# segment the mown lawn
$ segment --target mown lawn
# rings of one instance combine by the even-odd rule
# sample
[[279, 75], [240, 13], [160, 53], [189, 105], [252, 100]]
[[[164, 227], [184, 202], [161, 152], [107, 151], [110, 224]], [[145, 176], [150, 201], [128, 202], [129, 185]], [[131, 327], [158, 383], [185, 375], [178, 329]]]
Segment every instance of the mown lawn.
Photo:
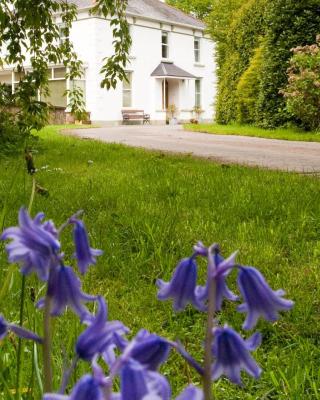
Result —
[[[264, 371], [259, 382], [245, 377], [245, 388], [237, 388], [224, 379], [215, 385], [216, 399], [255, 399], [300, 400], [320, 398], [320, 319], [320, 181], [316, 178], [236, 166], [226, 166], [185, 156], [176, 156], [61, 136], [53, 126], [41, 132], [41, 139], [36, 146], [35, 161], [38, 168], [37, 181], [50, 192], [48, 197], [36, 195], [32, 213], [42, 210], [59, 225], [80, 208], [85, 211], [85, 221], [90, 232], [92, 246], [105, 250], [104, 255], [85, 278], [85, 292], [105, 295], [108, 300], [110, 319], [120, 319], [135, 333], [142, 327], [173, 339], [179, 337], [193, 355], [201, 361], [205, 316], [189, 308], [185, 312], [175, 315], [169, 302], [159, 302], [156, 298], [155, 280], [160, 277], [167, 280], [179, 259], [190, 254], [194, 243], [201, 239], [205, 244], [219, 242], [225, 256], [239, 248], [239, 263], [260, 267], [274, 289], [285, 288], [288, 297], [297, 303], [294, 309], [273, 325], [259, 321], [258, 328], [264, 335], [263, 345], [254, 354]], [[5, 227], [16, 224], [18, 208], [28, 203], [31, 187], [30, 177], [25, 174], [23, 159], [13, 157], [0, 160], [0, 223]], [[8, 269], [2, 243], [0, 249], [1, 270], [0, 309], [7, 319], [17, 322], [20, 284], [20, 277], [16, 268]], [[57, 387], [65, 354], [71, 354], [79, 327], [77, 320], [70, 313], [55, 322], [55, 383]], [[0, 390], [3, 399], [10, 399], [10, 389], [15, 386], [15, 338], [1, 342], [0, 365]], [[175, 394], [189, 382], [198, 383], [199, 379], [175, 353], [162, 370], [170, 379]], [[32, 368], [33, 347], [28, 343], [24, 349], [23, 388], [27, 389], [33, 381], [36, 388], [23, 398], [40, 399], [36, 368]], [[41, 328], [41, 312], [34, 314], [29, 289], [34, 286], [37, 300], [43, 293], [43, 286], [32, 279], [28, 280], [25, 326]], [[243, 320], [243, 315], [235, 313], [235, 305], [228, 302], [219, 319], [239, 329]], [[72, 254], [70, 232], [66, 232], [63, 236], [65, 254]], [[88, 367], [82, 363], [77, 372], [78, 377]], [[201, 278], [205, 276], [205, 266], [201, 265]]]
[[320, 132], [306, 132], [297, 128], [278, 128], [273, 130], [269, 130], [260, 128], [250, 125], [244, 125], [232, 124], [228, 125], [214, 124], [185, 124], [184, 127], [187, 130], [197, 132], [214, 134], [225, 135], [236, 135], [276, 139], [297, 141], [301, 141], [320, 142]]

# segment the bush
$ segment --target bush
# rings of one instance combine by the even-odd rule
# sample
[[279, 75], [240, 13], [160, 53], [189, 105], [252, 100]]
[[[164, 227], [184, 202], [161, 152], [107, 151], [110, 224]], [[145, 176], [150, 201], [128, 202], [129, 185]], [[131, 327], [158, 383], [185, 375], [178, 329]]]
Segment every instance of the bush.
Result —
[[236, 92], [237, 104], [237, 112], [236, 116], [237, 122], [243, 124], [250, 123], [254, 123], [257, 118], [257, 104], [259, 93], [260, 79], [260, 73], [263, 61], [263, 47], [261, 46], [256, 49], [254, 54], [250, 61], [249, 67], [242, 75], [238, 83]]
[[307, 130], [315, 130], [320, 128], [320, 34], [317, 37], [317, 43], [309, 46], [300, 46], [293, 49], [294, 54], [290, 61], [290, 66], [287, 71], [288, 75], [288, 84], [285, 89], [281, 91], [286, 100], [287, 110], [301, 121], [303, 127]]

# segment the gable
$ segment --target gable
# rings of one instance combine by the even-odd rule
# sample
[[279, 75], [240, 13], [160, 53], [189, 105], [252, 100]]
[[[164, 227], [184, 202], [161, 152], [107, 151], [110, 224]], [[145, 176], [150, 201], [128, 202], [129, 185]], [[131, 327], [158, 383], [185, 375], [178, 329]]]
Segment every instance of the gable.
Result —
[[[158, 0], [128, 0], [127, 13], [129, 15], [153, 19], [162, 22], [174, 23], [178, 24], [191, 26], [200, 29], [204, 29], [205, 25], [199, 20], [190, 15], [183, 12]], [[87, 8], [93, 6], [93, 0], [68, 0], [75, 4], [80, 8]]]

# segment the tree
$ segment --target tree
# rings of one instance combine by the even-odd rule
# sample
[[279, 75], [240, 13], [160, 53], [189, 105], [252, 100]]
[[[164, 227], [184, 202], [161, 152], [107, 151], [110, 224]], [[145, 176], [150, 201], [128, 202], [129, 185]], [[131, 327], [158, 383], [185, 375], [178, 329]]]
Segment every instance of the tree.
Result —
[[[19, 82], [12, 95], [7, 96], [7, 89], [6, 85], [0, 85], [0, 135], [0, 139], [6, 137], [8, 127], [20, 132], [21, 137], [27, 136], [33, 128], [38, 129], [44, 126], [47, 120], [49, 106], [43, 101], [38, 100], [39, 91], [46, 96], [49, 92], [48, 79], [48, 68], [50, 64], [63, 64], [67, 69], [67, 78], [71, 80], [81, 76], [82, 64], [79, 60], [68, 37], [73, 22], [77, 16], [77, 6], [68, 0], [1, 0], [0, 17], [0, 66], [9, 65], [13, 67], [19, 76]], [[91, 12], [105, 17], [110, 16], [110, 23], [113, 28], [114, 46], [114, 54], [105, 60], [101, 71], [103, 75], [101, 86], [106, 88], [115, 87], [118, 79], [123, 80], [125, 76], [125, 67], [131, 42], [125, 13], [127, 1], [117, 0], [97, 0]], [[63, 34], [66, 40], [60, 41], [60, 29], [56, 22], [56, 17], [60, 13], [63, 24]], [[6, 121], [5, 126], [1, 121]]]
[[190, 13], [196, 16], [197, 18], [204, 19], [209, 15], [212, 9], [212, 0], [167, 0], [167, 3], [180, 9], [185, 12]]

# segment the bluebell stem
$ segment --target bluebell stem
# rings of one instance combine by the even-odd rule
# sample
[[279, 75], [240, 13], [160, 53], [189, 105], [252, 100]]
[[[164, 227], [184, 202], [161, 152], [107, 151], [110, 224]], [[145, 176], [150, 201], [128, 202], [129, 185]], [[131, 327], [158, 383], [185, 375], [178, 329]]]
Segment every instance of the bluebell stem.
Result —
[[70, 218], [70, 223], [74, 223], [74, 229], [73, 233], [75, 246], [76, 249], [75, 256], [77, 260], [78, 266], [81, 274], [86, 274], [87, 270], [90, 265], [94, 265], [96, 262], [96, 257], [101, 255], [104, 253], [100, 250], [91, 248], [89, 242], [88, 234], [85, 227], [84, 223], [80, 220], [75, 218]]
[[173, 307], [176, 312], [184, 309], [188, 303], [192, 304], [198, 309], [204, 311], [205, 309], [204, 305], [196, 298], [195, 293], [197, 278], [197, 266], [195, 258], [196, 257], [196, 253], [189, 258], [186, 258], [180, 261], [177, 266], [170, 282], [165, 282], [159, 278], [157, 281], [157, 285], [159, 288], [158, 299], [165, 300], [171, 297], [174, 301]]
[[216, 328], [214, 332], [214, 342], [212, 347], [212, 351], [215, 358], [215, 362], [212, 369], [212, 379], [215, 380], [219, 378], [222, 374], [226, 375], [233, 383], [241, 385], [241, 370], [245, 370], [249, 374], [255, 378], [259, 377], [261, 373], [261, 369], [260, 368], [250, 354], [250, 352], [256, 349], [261, 344], [261, 335], [257, 333], [251, 336], [249, 339], [245, 340], [235, 331], [227, 326], [222, 328]]
[[[51, 270], [48, 284], [47, 295], [50, 299], [50, 314], [53, 316], [61, 315], [65, 310], [67, 306], [71, 307], [74, 312], [78, 315], [82, 321], [90, 320], [92, 317], [87, 308], [83, 304], [83, 302], [96, 301], [97, 297], [85, 294], [81, 290], [81, 282], [74, 272], [71, 267], [64, 266], [62, 263]], [[45, 297], [37, 302], [37, 307], [42, 309], [45, 305]]]
[[5, 338], [9, 331], [11, 331], [16, 334], [19, 338], [30, 340], [32, 340], [39, 343], [42, 343], [42, 338], [39, 337], [39, 336], [32, 332], [20, 326], [7, 322], [1, 314], [0, 317], [0, 340], [2, 340]]
[[119, 321], [115, 321], [107, 322], [107, 307], [104, 299], [100, 296], [98, 297], [99, 309], [96, 316], [92, 320], [89, 326], [78, 338], [76, 345], [76, 351], [79, 357], [87, 361], [90, 361], [98, 354], [102, 355], [109, 350], [110, 346], [114, 347], [115, 338], [115, 334], [123, 334], [128, 333], [128, 329]]
[[240, 271], [238, 275], [238, 285], [241, 293], [244, 299], [244, 303], [238, 306], [238, 311], [247, 313], [246, 319], [242, 327], [247, 330], [253, 329], [259, 318], [261, 316], [268, 321], [275, 321], [279, 317], [278, 312], [288, 310], [292, 308], [295, 302], [281, 298], [286, 293], [282, 290], [274, 291], [270, 288], [262, 274], [256, 269], [252, 267], [245, 267], [239, 266]]
[[32, 220], [26, 209], [21, 208], [19, 212], [19, 227], [12, 227], [5, 230], [0, 238], [2, 240], [13, 239], [6, 247], [10, 263], [20, 263], [22, 274], [27, 275], [35, 271], [41, 281], [47, 281], [49, 277], [49, 271], [52, 265], [57, 264], [57, 255], [60, 249], [60, 243], [57, 237], [55, 227], [51, 222], [43, 223], [44, 214], [40, 213]]

